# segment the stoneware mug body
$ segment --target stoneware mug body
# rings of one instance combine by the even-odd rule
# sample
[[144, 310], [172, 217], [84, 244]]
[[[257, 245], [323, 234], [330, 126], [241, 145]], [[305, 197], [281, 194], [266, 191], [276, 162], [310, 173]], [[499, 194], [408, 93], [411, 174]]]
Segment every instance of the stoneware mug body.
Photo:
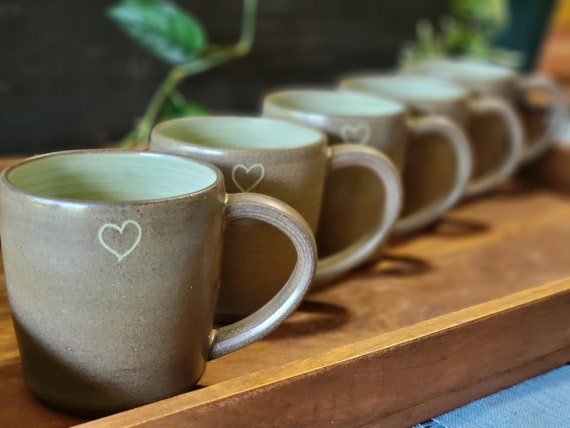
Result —
[[[264, 118], [219, 116], [176, 119], [158, 124], [151, 133], [151, 150], [174, 153], [214, 163], [224, 173], [229, 193], [260, 192], [284, 201], [300, 213], [315, 233], [318, 226], [325, 183], [331, 171], [353, 168], [365, 170], [376, 178], [375, 191], [385, 191], [389, 200], [384, 209], [374, 215], [368, 235], [356, 244], [345, 247], [326, 258], [319, 259], [315, 280], [316, 285], [333, 279], [362, 263], [384, 239], [398, 216], [401, 203], [401, 191], [397, 172], [388, 159], [373, 149], [356, 145], [347, 145], [341, 148], [328, 148], [325, 134], [317, 130], [284, 121]], [[291, 272], [296, 256], [291, 246], [276, 229], [263, 224], [242, 221], [231, 224], [227, 231], [217, 320], [223, 321], [249, 313], [261, 305], [277, 292]], [[257, 262], [253, 263], [243, 249], [245, 244], [255, 253]]]
[[[54, 153], [32, 158], [3, 171], [0, 183], [1, 222], [0, 229], [8, 293], [26, 382], [32, 392], [46, 402], [71, 413], [95, 415], [118, 411], [188, 391], [197, 383], [205, 368], [206, 361], [235, 350], [263, 336], [276, 327], [301, 301], [311, 282], [316, 262], [314, 240], [306, 223], [297, 213], [279, 201], [260, 195], [226, 195], [222, 174], [214, 166], [178, 156], [145, 152], [87, 150]], [[294, 274], [279, 295], [253, 315], [238, 323], [213, 329], [214, 311], [217, 299], [225, 223], [244, 218], [264, 220], [281, 229], [293, 241], [299, 255]]]
[[[557, 134], [565, 119], [567, 104], [562, 91], [552, 80], [544, 76], [536, 75], [524, 76], [509, 68], [467, 58], [462, 59], [446, 59], [426, 61], [413, 67], [412, 72], [418, 72], [458, 83], [468, 89], [474, 95], [492, 95], [508, 102], [521, 119], [522, 115], [523, 100], [526, 94], [536, 91], [547, 95], [551, 98], [550, 106], [547, 110], [546, 126], [538, 133], [534, 132], [531, 122], [526, 120], [522, 120], [524, 149], [519, 164], [525, 164], [535, 160], [545, 153], [554, 142]], [[491, 140], [498, 144], [505, 138], [505, 130], [500, 123], [493, 123], [485, 117], [473, 122], [471, 129], [472, 137], [480, 141]]]
[[[263, 115], [305, 124], [323, 130], [328, 135], [330, 143], [334, 145], [352, 143], [375, 148], [386, 154], [395, 164], [403, 179], [408, 155], [408, 146], [411, 136], [434, 132], [444, 134], [452, 154], [449, 165], [444, 165], [444, 169], [432, 168], [433, 182], [443, 183], [444, 187], [412, 189], [404, 188], [404, 206], [422, 207], [403, 213], [393, 228], [394, 234], [410, 233], [421, 229], [436, 221], [438, 217], [460, 199], [471, 173], [471, 155], [468, 144], [461, 130], [449, 120], [441, 117], [434, 117], [415, 119], [409, 115], [404, 105], [390, 100], [354, 92], [317, 89], [289, 89], [275, 91], [266, 95], [263, 102]], [[374, 178], [362, 171], [346, 170], [333, 173], [327, 182], [323, 206], [323, 213], [317, 235], [318, 254], [327, 254], [360, 238], [370, 223], [371, 217], [383, 206], [384, 194], [373, 190]], [[379, 247], [370, 261], [377, 259], [382, 251]], [[358, 203], [346, 204], [347, 195]]]
[[[473, 197], [487, 192], [495, 188], [514, 173], [519, 164], [523, 151], [523, 136], [521, 124], [509, 103], [493, 95], [483, 95], [473, 96], [466, 88], [448, 81], [433, 79], [428, 76], [382, 73], [368, 73], [347, 76], [340, 81], [339, 88], [347, 90], [352, 90], [393, 99], [404, 104], [415, 113], [423, 116], [433, 114], [445, 116], [455, 123], [467, 134], [473, 156], [473, 171], [472, 176], [464, 192], [464, 197]], [[431, 134], [421, 136], [421, 142], [410, 145], [408, 163], [405, 169], [404, 187], [413, 189], [430, 183], [429, 168], [422, 174], [422, 168], [426, 170], [425, 163], [449, 162], [441, 152], [446, 149], [441, 135]], [[469, 137], [471, 125], [480, 117], [486, 118], [488, 122], [499, 122], [507, 132], [508, 136], [505, 147], [498, 145], [491, 139], [477, 139]], [[434, 149], [433, 145], [438, 145], [439, 149]]]

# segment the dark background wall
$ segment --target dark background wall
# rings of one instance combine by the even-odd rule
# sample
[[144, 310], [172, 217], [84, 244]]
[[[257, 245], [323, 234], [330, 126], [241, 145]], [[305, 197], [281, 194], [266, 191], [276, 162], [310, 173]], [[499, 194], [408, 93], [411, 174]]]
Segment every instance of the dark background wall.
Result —
[[[142, 112], [151, 94], [168, 70], [167, 66], [152, 57], [124, 36], [104, 14], [104, 9], [115, 1], [29, 0], [0, 0], [0, 153], [36, 153], [65, 148], [95, 147], [120, 139]], [[434, 21], [447, 10], [447, 0], [260, 0], [258, 14], [258, 24], [254, 49], [249, 56], [186, 81], [181, 90], [189, 98], [205, 105], [213, 112], [257, 112], [261, 95], [272, 87], [294, 84], [331, 85], [341, 73], [353, 70], [390, 68], [396, 64], [398, 50], [404, 41], [414, 39], [416, 21], [422, 16]], [[178, 4], [194, 13], [204, 24], [213, 43], [232, 43], [239, 34], [242, 3], [237, 0], [179, 0]]]

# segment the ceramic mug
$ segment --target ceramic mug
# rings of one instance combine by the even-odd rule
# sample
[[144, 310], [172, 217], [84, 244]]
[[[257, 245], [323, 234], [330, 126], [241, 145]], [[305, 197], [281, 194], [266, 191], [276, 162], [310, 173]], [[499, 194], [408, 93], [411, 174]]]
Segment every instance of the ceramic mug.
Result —
[[[411, 211], [404, 210], [393, 229], [394, 234], [403, 234], [417, 231], [431, 224], [460, 199], [471, 174], [472, 160], [468, 143], [462, 131], [448, 119], [434, 115], [414, 119], [403, 105], [390, 100], [358, 93], [320, 89], [290, 89], [275, 91], [266, 95], [263, 101], [262, 111], [264, 116], [284, 119], [312, 126], [326, 132], [332, 144], [351, 142], [378, 149], [387, 155], [394, 163], [403, 177], [410, 137], [434, 133], [443, 134], [452, 154], [451, 159], [440, 169], [441, 163], [432, 169], [431, 182], [418, 189], [404, 188], [404, 206], [420, 207]], [[347, 170], [335, 172], [327, 182], [320, 225], [317, 234], [317, 244], [320, 254], [328, 254], [360, 238], [370, 223], [372, 216], [382, 208], [384, 195], [373, 189], [375, 179], [359, 171]], [[377, 249], [370, 261], [381, 256], [381, 247]], [[347, 194], [356, 202], [346, 205]]]
[[[8, 292], [25, 380], [30, 389], [44, 401], [71, 413], [97, 415], [132, 407], [184, 392], [192, 388], [202, 375], [207, 360], [227, 354], [260, 338], [276, 327], [300, 303], [312, 280], [316, 263], [316, 251], [310, 229], [297, 213], [280, 201], [258, 194], [227, 195], [223, 176], [214, 166], [174, 155], [140, 152], [86, 150], [54, 153], [31, 158], [4, 171], [1, 176], [0, 189], [2, 249]], [[256, 219], [275, 225], [290, 238], [298, 252], [294, 273], [279, 293], [259, 311], [235, 324], [213, 329], [214, 311], [217, 298], [224, 226], [240, 219]], [[243, 252], [247, 252], [247, 242], [242, 242]]]
[[[324, 186], [329, 174], [351, 168], [368, 172], [377, 179], [372, 191], [386, 193], [387, 201], [382, 210], [377, 210], [364, 237], [360, 241], [342, 248], [325, 258], [319, 259], [315, 279], [316, 284], [329, 281], [364, 262], [382, 242], [398, 216], [401, 204], [401, 190], [397, 172], [388, 159], [376, 150], [358, 145], [347, 145], [329, 148], [324, 134], [318, 130], [280, 120], [250, 117], [212, 116], [180, 118], [158, 124], [151, 132], [150, 150], [179, 154], [214, 163], [225, 176], [229, 192], [236, 193], [259, 192], [285, 201], [301, 214], [313, 231], [317, 231]], [[249, 313], [257, 308], [278, 291], [294, 265], [295, 255], [291, 247], [275, 229], [261, 224], [235, 222], [227, 229], [220, 295], [217, 311], [217, 319], [223, 321]], [[258, 263], [253, 263], [243, 249], [244, 240], [257, 254]], [[344, 228], [350, 220], [340, 220]], [[349, 195], [344, 202], [350, 206], [351, 200]]]
[[[520, 114], [519, 102], [526, 94], [532, 91], [544, 92], [550, 96], [552, 103], [548, 113], [547, 124], [543, 132], [529, 139], [530, 131], [530, 124], [525, 121], [523, 127], [525, 135], [523, 155], [520, 163], [525, 164], [537, 159], [554, 143], [555, 137], [560, 127], [564, 122], [567, 104], [562, 91], [552, 80], [540, 75], [522, 76], [509, 68], [466, 58], [468, 59], [446, 59], [425, 61], [414, 66], [410, 71], [414, 73], [420, 73], [455, 82], [465, 87], [474, 95], [491, 94], [502, 98], [511, 104]], [[499, 140], [504, 137], [504, 130], [499, 126], [477, 121], [473, 125], [471, 130], [473, 137], [482, 140]]]
[[[473, 155], [473, 174], [464, 192], [464, 197], [471, 197], [487, 192], [496, 187], [513, 174], [518, 166], [523, 152], [523, 132], [521, 124], [515, 112], [509, 104], [501, 98], [491, 95], [474, 96], [461, 86], [445, 81], [439, 81], [428, 77], [399, 74], [368, 73], [347, 76], [340, 81], [339, 88], [352, 90], [393, 99], [404, 104], [410, 109], [421, 114], [436, 114], [444, 116], [454, 121], [468, 134], [470, 124], [479, 118], [484, 118], [488, 122], [499, 121], [507, 132], [506, 147], [501, 147], [490, 140], [468, 138]], [[412, 145], [410, 149], [416, 149], [410, 155], [416, 160], [405, 171], [407, 188], [419, 186], [427, 174], [418, 173], [430, 151], [429, 143], [441, 145], [441, 137], [436, 135], [422, 136], [422, 144]]]

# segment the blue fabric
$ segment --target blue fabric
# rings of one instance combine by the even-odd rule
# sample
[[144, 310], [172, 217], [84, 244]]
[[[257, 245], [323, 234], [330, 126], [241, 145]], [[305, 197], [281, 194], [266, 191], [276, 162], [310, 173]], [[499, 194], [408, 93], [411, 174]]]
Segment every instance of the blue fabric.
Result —
[[475, 401], [425, 422], [416, 426], [416, 428], [482, 428], [493, 427], [540, 428], [544, 427], [553, 428], [570, 428], [570, 365], [565, 365], [556, 369]]

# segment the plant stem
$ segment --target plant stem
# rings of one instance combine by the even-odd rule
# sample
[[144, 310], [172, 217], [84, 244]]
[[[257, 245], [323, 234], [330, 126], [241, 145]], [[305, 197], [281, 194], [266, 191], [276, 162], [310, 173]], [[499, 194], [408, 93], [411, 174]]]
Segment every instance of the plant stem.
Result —
[[238, 44], [241, 48], [243, 50], [243, 54], [247, 54], [250, 50], [253, 44], [255, 33], [257, 0], [244, 0], [244, 4], [242, 18], [242, 32]]
[[176, 89], [169, 94], [169, 99], [171, 103], [177, 106], [182, 106], [186, 104], [186, 100], [184, 96]]
[[145, 148], [151, 131], [165, 102], [181, 81], [189, 76], [201, 73], [236, 58], [244, 56], [250, 52], [254, 40], [255, 30], [255, 17], [257, 6], [257, 0], [244, 0], [243, 6], [242, 29], [240, 37], [236, 44], [209, 51], [191, 62], [175, 66], [170, 71], [154, 93], [141, 119], [133, 130], [119, 143], [119, 147], [126, 148]]

